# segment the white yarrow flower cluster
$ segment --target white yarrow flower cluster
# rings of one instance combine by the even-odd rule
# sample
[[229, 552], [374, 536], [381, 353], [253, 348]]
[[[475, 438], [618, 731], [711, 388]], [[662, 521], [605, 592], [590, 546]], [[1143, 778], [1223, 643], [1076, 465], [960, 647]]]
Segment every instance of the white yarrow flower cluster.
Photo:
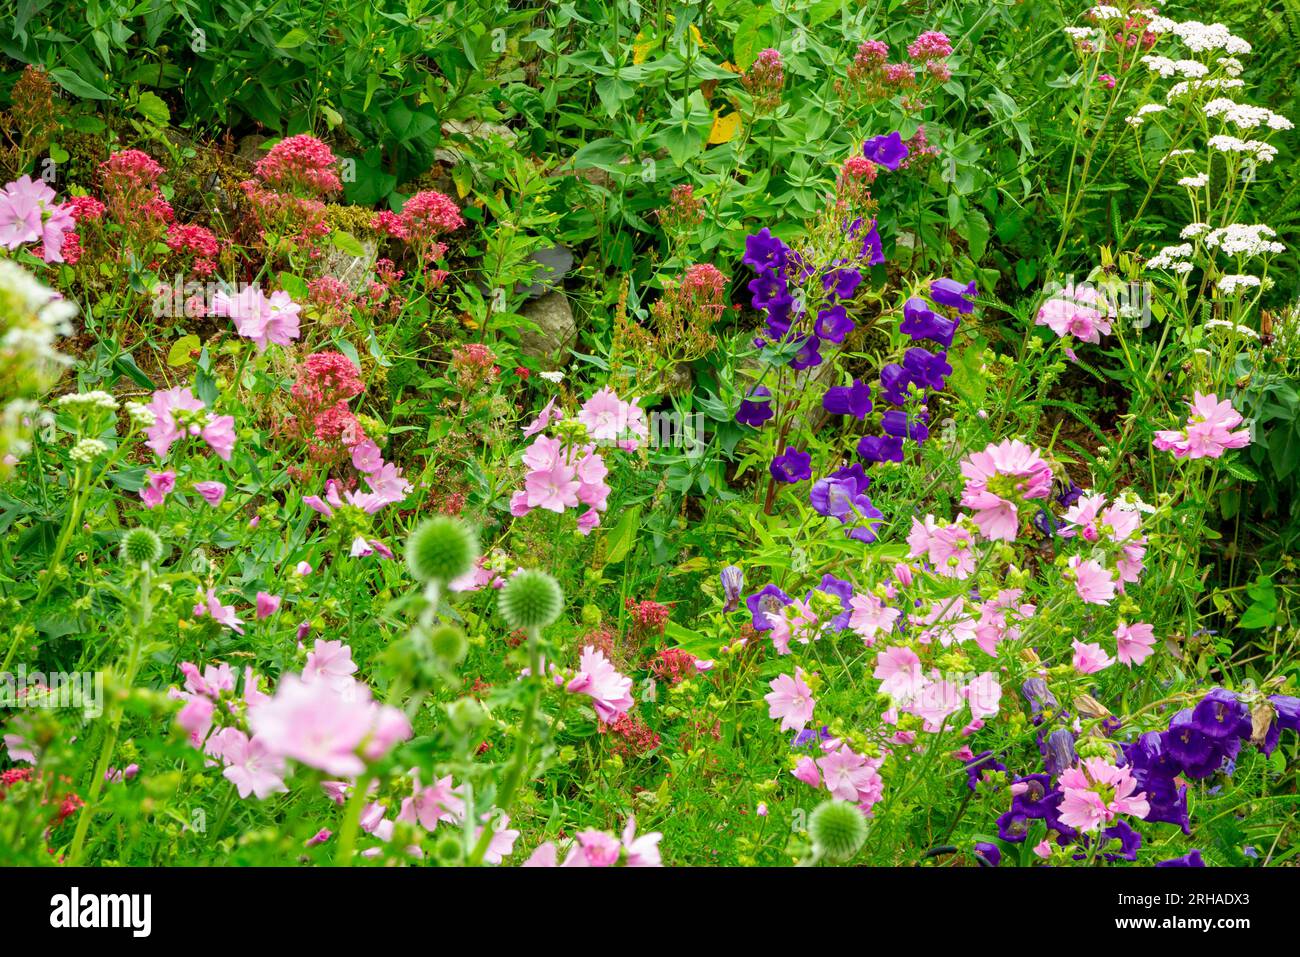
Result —
[[116, 411], [119, 407], [115, 398], [110, 393], [100, 390], [81, 393], [71, 393], [63, 395], [56, 400], [57, 405], [74, 413], [81, 413], [93, 410], [100, 410], [110, 412]]
[[74, 445], [69, 454], [71, 459], [78, 464], [89, 464], [108, 452], [107, 444], [97, 439], [87, 438], [81, 440]]
[[1286, 249], [1283, 244], [1274, 240], [1277, 232], [1264, 224], [1233, 224], [1209, 232], [1205, 239], [1206, 246], [1217, 249], [1226, 255], [1249, 257], [1281, 253]]
[[1194, 265], [1189, 261], [1193, 251], [1191, 244], [1186, 243], [1177, 245], [1164, 247], [1146, 263], [1149, 269], [1161, 269], [1182, 275], [1190, 273]]
[[1261, 162], [1271, 162], [1277, 155], [1277, 148], [1266, 142], [1257, 140], [1244, 140], [1231, 135], [1221, 134], [1209, 138], [1208, 143], [1210, 148], [1220, 152], [1249, 154]]
[[1203, 108], [1207, 116], [1218, 117], [1242, 130], [1250, 130], [1265, 124], [1270, 129], [1279, 131], [1292, 129], [1293, 125], [1290, 120], [1266, 108], [1237, 102], [1228, 98], [1219, 97], [1209, 101]]
[[1207, 186], [1209, 182], [1209, 176], [1207, 172], [1201, 172], [1191, 176], [1182, 177], [1178, 180], [1178, 184], [1185, 187], [1197, 189]]
[[1232, 295], [1240, 289], [1259, 287], [1261, 283], [1260, 278], [1252, 275], [1230, 274], [1219, 278], [1216, 283], [1217, 288], [1225, 295]]

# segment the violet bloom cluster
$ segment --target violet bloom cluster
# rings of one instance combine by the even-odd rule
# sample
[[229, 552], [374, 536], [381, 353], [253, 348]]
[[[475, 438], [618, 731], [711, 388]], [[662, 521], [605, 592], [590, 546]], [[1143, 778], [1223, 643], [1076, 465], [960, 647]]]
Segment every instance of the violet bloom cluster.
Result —
[[901, 361], [885, 365], [880, 372], [878, 397], [893, 407], [881, 412], [881, 434], [864, 436], [857, 445], [858, 454], [868, 462], [903, 461], [904, 440], [923, 442], [929, 438], [928, 414], [923, 407], [925, 390], [942, 390], [953, 370], [946, 358], [961, 316], [973, 312], [974, 280], [964, 287], [952, 279], [942, 278], [930, 283], [930, 302], [914, 296], [905, 302], [900, 330], [917, 344], [907, 349]]
[[[1174, 823], [1190, 834], [1187, 804], [1187, 788], [1176, 783], [1178, 776], [1193, 780], [1205, 779], [1221, 770], [1231, 775], [1242, 744], [1252, 740], [1253, 722], [1250, 708], [1236, 693], [1217, 687], [1209, 692], [1195, 707], [1179, 711], [1171, 719], [1167, 730], [1144, 733], [1134, 743], [1123, 745], [1124, 757], [1140, 787], [1146, 791], [1151, 809], [1145, 820]], [[1258, 748], [1267, 756], [1276, 747], [1282, 730], [1300, 731], [1300, 698], [1274, 694], [1267, 699], [1274, 714]]]

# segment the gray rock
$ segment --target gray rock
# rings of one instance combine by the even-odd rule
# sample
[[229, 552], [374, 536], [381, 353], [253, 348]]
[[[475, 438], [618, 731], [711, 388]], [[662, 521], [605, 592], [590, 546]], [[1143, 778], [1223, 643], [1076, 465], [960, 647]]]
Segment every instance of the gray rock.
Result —
[[322, 244], [322, 256], [314, 263], [318, 276], [330, 276], [343, 282], [354, 292], [360, 291], [369, 280], [378, 254], [378, 246], [376, 240], [362, 237], [356, 237], [365, 250], [361, 257], [351, 255], [337, 248], [327, 241]]
[[520, 333], [520, 349], [526, 355], [536, 359], [551, 370], [564, 368], [572, 360], [569, 351], [577, 344], [577, 328], [570, 303], [563, 292], [556, 290], [527, 302], [519, 312], [537, 326], [539, 330], [523, 329]]
[[529, 257], [541, 266], [537, 274], [538, 281], [525, 289], [525, 294], [531, 299], [539, 298], [549, 290], [556, 287], [567, 273], [571, 270], [574, 260], [572, 252], [562, 244], [536, 250]]

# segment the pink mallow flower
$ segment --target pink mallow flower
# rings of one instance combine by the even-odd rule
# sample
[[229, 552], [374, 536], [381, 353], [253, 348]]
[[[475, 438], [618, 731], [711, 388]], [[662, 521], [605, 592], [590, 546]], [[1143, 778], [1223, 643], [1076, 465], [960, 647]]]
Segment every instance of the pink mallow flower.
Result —
[[222, 775], [235, 784], [240, 798], [247, 798], [251, 794], [261, 801], [275, 793], [282, 793], [288, 790], [284, 783], [285, 764], [283, 758], [270, 752], [261, 738], [255, 736], [250, 740], [242, 731], [229, 726], [213, 737], [220, 737], [218, 748], [222, 760], [226, 765]]
[[1152, 624], [1137, 622], [1130, 624], [1120, 621], [1114, 632], [1117, 644], [1117, 657], [1120, 662], [1130, 667], [1144, 662], [1152, 653], [1155, 642]]
[[873, 676], [882, 681], [878, 691], [901, 703], [908, 701], [922, 689], [926, 680], [922, 673], [920, 659], [910, 648], [899, 646], [884, 649], [878, 656]]
[[780, 731], [802, 731], [812, 718], [815, 704], [811, 690], [804, 680], [803, 669], [796, 667], [794, 676], [780, 675], [770, 682], [771, 692], [763, 698], [769, 703], [769, 717], [773, 719], [781, 718]]
[[233, 417], [228, 415], [214, 415], [208, 412], [203, 402], [197, 398], [189, 388], [178, 386], [168, 390], [155, 391], [147, 408], [155, 414], [155, 421], [147, 430], [148, 440], [145, 444], [161, 459], [165, 459], [172, 445], [186, 435], [200, 437], [223, 460], [230, 461], [236, 438]]
[[142, 501], [147, 508], [152, 509], [162, 504], [168, 494], [174, 490], [176, 482], [176, 473], [170, 470], [160, 472], [146, 471], [146, 484], [141, 489], [139, 494]]
[[972, 454], [961, 462], [961, 471], [966, 480], [961, 501], [963, 505], [974, 510], [972, 517], [986, 539], [1015, 541], [1019, 526], [1018, 506], [1031, 499], [1045, 498], [1050, 494], [1053, 478], [1051, 469], [1035, 449], [1017, 440], [1006, 440], [1001, 443], [991, 444], [983, 451]]
[[589, 645], [584, 648], [580, 660], [579, 670], [566, 686], [567, 692], [585, 694], [593, 698], [593, 706], [599, 718], [607, 724], [615, 722], [635, 705], [631, 695], [632, 679], [619, 673], [608, 660], [602, 652]]
[[214, 589], [208, 588], [203, 596], [203, 600], [196, 604], [193, 609], [193, 614], [197, 617], [207, 616], [222, 625], [229, 628], [242, 635], [244, 631], [242, 627], [242, 620], [236, 616], [233, 606], [225, 606], [218, 600]]
[[70, 207], [54, 203], [56, 193], [42, 180], [33, 180], [25, 174], [17, 180], [6, 185], [0, 192], [0, 245], [11, 251], [26, 243], [39, 242], [44, 260], [48, 263], [59, 263], [64, 261], [62, 254], [66, 233], [76, 230], [76, 222]]
[[301, 307], [285, 292], [277, 291], [267, 298], [256, 284], [243, 288], [233, 296], [221, 289], [213, 296], [213, 314], [232, 318], [239, 334], [254, 341], [260, 354], [271, 344], [286, 346], [299, 337], [299, 315]]
[[1120, 814], [1129, 814], [1142, 820], [1151, 810], [1144, 791], [1134, 794], [1137, 784], [1127, 767], [1116, 767], [1100, 757], [1086, 758], [1080, 766], [1067, 769], [1060, 774], [1059, 785], [1064, 795], [1059, 807], [1060, 821], [1065, 824], [1083, 831], [1094, 831], [1110, 825]]
[[1071, 336], [1081, 341], [1095, 344], [1100, 342], [1100, 335], [1110, 335], [1112, 324], [1105, 310], [1106, 305], [1095, 292], [1083, 286], [1072, 290], [1066, 290], [1066, 295], [1048, 300], [1038, 311], [1036, 324], [1048, 326], [1059, 337], [1063, 338]]
[[194, 488], [208, 505], [215, 507], [221, 503], [227, 491], [227, 486], [223, 483], [215, 481], [196, 482]]
[[1116, 595], [1116, 585], [1114, 575], [1094, 559], [1083, 559], [1078, 556], [1072, 556], [1068, 561], [1067, 577], [1073, 578], [1078, 596], [1083, 602], [1091, 604], [1108, 604]]
[[1176, 458], [1220, 458], [1227, 449], [1246, 447], [1252, 440], [1248, 429], [1233, 431], [1244, 420], [1228, 400], [1220, 401], [1215, 394], [1204, 395], [1197, 390], [1189, 404], [1191, 412], [1183, 430], [1161, 430], [1156, 432], [1153, 444], [1157, 449], [1171, 451]]
[[1072, 660], [1073, 667], [1081, 674], [1093, 674], [1105, 669], [1114, 663], [1114, 659], [1110, 658], [1097, 643], [1085, 643], [1076, 639], [1072, 644], [1074, 652]]

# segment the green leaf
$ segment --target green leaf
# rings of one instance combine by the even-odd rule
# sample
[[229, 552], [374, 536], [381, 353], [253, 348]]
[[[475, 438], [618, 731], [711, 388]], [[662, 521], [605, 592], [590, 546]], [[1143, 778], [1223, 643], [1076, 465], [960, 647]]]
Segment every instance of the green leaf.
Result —
[[82, 78], [78, 74], [67, 68], [56, 68], [50, 71], [50, 76], [63, 88], [74, 95], [84, 99], [111, 100], [111, 96]]
[[293, 49], [302, 45], [311, 39], [311, 35], [304, 29], [299, 27], [295, 27], [285, 34], [276, 45], [279, 49]]
[[200, 348], [201, 342], [197, 335], [189, 334], [175, 341], [169, 349], [167, 360], [168, 365], [174, 367], [188, 365], [194, 358], [192, 354]]
[[617, 525], [610, 531], [607, 541], [606, 562], [613, 563], [621, 561], [630, 551], [636, 540], [640, 522], [641, 512], [641, 506], [638, 505], [626, 510]]
[[148, 120], [158, 126], [167, 126], [170, 122], [170, 112], [166, 103], [154, 93], [146, 91], [140, 95], [136, 105], [137, 111]]

